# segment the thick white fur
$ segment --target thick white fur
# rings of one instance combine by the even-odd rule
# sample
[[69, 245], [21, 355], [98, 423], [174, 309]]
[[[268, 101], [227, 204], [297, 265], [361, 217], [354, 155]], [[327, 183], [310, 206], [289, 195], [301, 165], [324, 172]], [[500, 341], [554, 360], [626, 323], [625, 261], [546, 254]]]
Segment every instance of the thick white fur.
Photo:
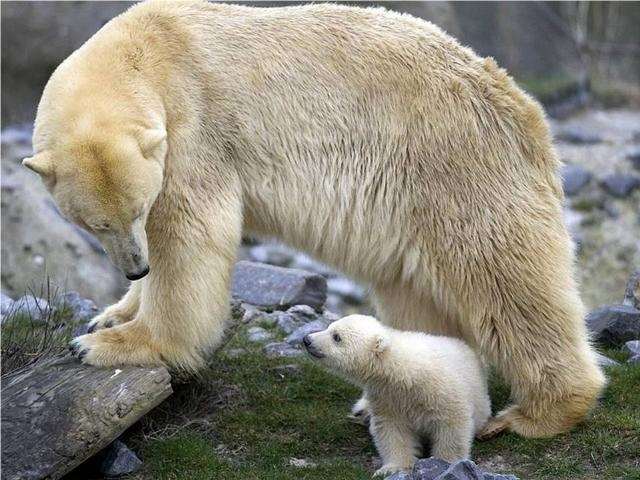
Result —
[[426, 437], [432, 442], [431, 455], [450, 461], [469, 457], [473, 438], [486, 424], [491, 412], [486, 377], [479, 357], [461, 340], [449, 337], [429, 335], [419, 332], [399, 331], [383, 325], [374, 318], [360, 315], [351, 315], [334, 322], [324, 331], [308, 336], [308, 348], [313, 358], [335, 372], [345, 377], [364, 389], [371, 415], [370, 431], [384, 465], [375, 474], [381, 475], [410, 468], [421, 453], [421, 440]]
[[98, 235], [116, 263], [135, 276], [148, 264], [152, 271], [95, 321], [97, 327], [117, 325], [76, 339], [75, 345], [85, 362], [96, 365], [163, 363], [196, 370], [219, 340], [228, 306], [229, 279], [242, 231], [280, 238], [372, 286], [381, 320], [398, 328], [461, 336], [496, 366], [510, 383], [516, 403], [498, 418], [494, 431], [507, 427], [529, 436], [551, 435], [567, 429], [585, 416], [603, 385], [582, 321], [584, 310], [574, 281], [571, 242], [562, 221], [558, 165], [542, 110], [490, 59], [480, 58], [431, 23], [383, 10], [320, 5], [265, 9], [199, 2], [142, 2], [106, 25], [57, 69], [43, 92], [34, 133], [36, 156], [24, 163], [41, 174], [64, 214]]

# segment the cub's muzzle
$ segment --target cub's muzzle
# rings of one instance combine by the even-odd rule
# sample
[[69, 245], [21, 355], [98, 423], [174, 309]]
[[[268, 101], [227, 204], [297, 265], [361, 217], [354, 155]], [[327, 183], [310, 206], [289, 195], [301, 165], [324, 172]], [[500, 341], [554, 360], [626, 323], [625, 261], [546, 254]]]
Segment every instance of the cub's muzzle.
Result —
[[324, 356], [313, 344], [312, 339], [311, 341], [310, 335], [307, 335], [303, 337], [303, 343], [305, 347], [305, 348], [310, 355], [316, 358], [323, 358]]

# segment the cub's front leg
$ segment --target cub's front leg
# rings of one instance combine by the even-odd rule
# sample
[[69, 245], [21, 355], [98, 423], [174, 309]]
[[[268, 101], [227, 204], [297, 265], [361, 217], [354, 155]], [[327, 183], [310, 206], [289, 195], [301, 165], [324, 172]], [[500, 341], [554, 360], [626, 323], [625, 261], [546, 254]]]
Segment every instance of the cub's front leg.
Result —
[[132, 282], [127, 292], [120, 301], [108, 307], [101, 313], [93, 318], [88, 324], [88, 334], [104, 328], [110, 328], [131, 321], [137, 313], [140, 306], [141, 293], [143, 280]]
[[419, 438], [408, 423], [403, 420], [385, 416], [377, 415], [373, 412], [371, 418], [370, 431], [383, 464], [381, 468], [375, 472], [374, 476], [385, 476], [398, 471], [410, 470], [417, 459], [420, 452], [420, 445]]

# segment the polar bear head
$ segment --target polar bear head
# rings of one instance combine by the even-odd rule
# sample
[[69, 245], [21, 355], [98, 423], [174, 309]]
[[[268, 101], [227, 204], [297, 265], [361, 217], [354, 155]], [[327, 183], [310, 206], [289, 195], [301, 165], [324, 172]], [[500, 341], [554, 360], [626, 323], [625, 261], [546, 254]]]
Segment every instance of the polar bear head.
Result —
[[80, 81], [89, 75], [63, 63], [48, 83], [38, 108], [33, 140], [35, 155], [23, 160], [23, 165], [39, 174], [58, 206], [63, 216], [96, 236], [116, 266], [120, 268], [131, 281], [141, 278], [149, 271], [147, 238], [145, 227], [149, 211], [160, 191], [163, 183], [164, 160], [167, 150], [166, 134], [162, 120], [145, 113], [149, 109], [132, 95], [117, 99], [105, 88], [97, 87], [102, 83]]
[[347, 377], [358, 383], [372, 373], [379, 363], [390, 343], [390, 331], [376, 319], [370, 316], [358, 315], [349, 315], [333, 323], [325, 330], [305, 336], [303, 342], [310, 356], [316, 361], [339, 374]]

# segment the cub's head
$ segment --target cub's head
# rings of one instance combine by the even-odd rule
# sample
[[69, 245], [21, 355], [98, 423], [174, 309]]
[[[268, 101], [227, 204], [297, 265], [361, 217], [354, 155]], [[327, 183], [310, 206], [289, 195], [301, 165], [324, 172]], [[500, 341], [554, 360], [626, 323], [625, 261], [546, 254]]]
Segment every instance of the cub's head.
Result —
[[333, 323], [325, 330], [305, 336], [303, 342], [310, 356], [315, 360], [334, 371], [360, 382], [363, 377], [369, 375], [376, 366], [388, 347], [390, 339], [388, 329], [373, 317], [361, 315], [350, 315]]
[[164, 158], [166, 151], [165, 133], [163, 129], [146, 128], [87, 121], [83, 126], [81, 120], [57, 125], [47, 125], [47, 135], [39, 133], [37, 127], [34, 136], [35, 155], [22, 161], [23, 165], [39, 174], [56, 202], [63, 216], [96, 236], [107, 252], [114, 264], [131, 280], [142, 278], [149, 272], [148, 248], [145, 226], [150, 209], [162, 187]]

